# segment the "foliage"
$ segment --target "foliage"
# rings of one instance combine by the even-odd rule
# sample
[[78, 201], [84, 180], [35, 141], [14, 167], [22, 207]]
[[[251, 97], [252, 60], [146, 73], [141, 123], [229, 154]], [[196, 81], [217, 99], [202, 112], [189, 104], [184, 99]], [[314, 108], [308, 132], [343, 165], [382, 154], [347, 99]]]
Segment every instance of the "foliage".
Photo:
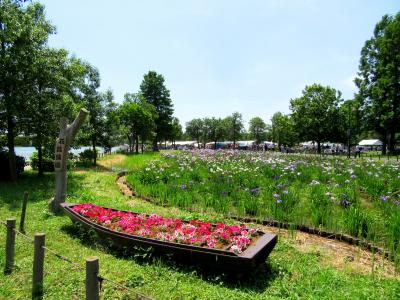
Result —
[[214, 148], [216, 148], [216, 143], [224, 138], [227, 134], [226, 130], [228, 130], [224, 127], [224, 123], [221, 118], [217, 118], [211, 117], [213, 118], [204, 118], [203, 121], [203, 133], [204, 143], [208, 141], [210, 141], [214, 142]]
[[376, 24], [373, 37], [366, 41], [362, 49], [358, 75], [355, 82], [359, 89], [356, 99], [360, 102], [366, 123], [372, 129], [376, 130], [382, 137], [384, 143], [383, 152], [385, 154], [387, 139], [389, 135], [389, 150], [393, 153], [395, 146], [395, 141], [396, 135], [400, 130], [400, 58], [397, 51], [400, 47], [400, 12], [394, 16], [386, 15], [382, 17], [381, 21]]
[[79, 161], [83, 163], [84, 165], [88, 166], [92, 160], [94, 155], [94, 151], [91, 149], [87, 149], [79, 153]]
[[34, 86], [32, 82], [31, 69], [32, 63], [45, 45], [49, 35], [54, 32], [54, 27], [46, 20], [42, 4], [36, 3], [26, 5], [20, 5], [19, 1], [15, 1], [5, 0], [0, 2], [0, 109], [1, 114], [0, 127], [0, 132], [7, 132], [7, 145], [10, 152], [10, 168], [12, 180], [16, 180], [15, 155], [14, 147], [15, 145], [15, 137], [21, 129], [17, 121], [27, 116], [25, 101], [34, 91]]
[[183, 132], [182, 127], [180, 123], [178, 118], [174, 117], [172, 120], [171, 125], [171, 130], [169, 134], [168, 133], [167, 138], [174, 142], [177, 140], [182, 138], [183, 136]]
[[259, 117], [255, 117], [249, 120], [249, 131], [252, 139], [256, 140], [256, 143], [259, 144], [266, 139], [266, 129], [267, 127], [264, 121]]
[[189, 137], [194, 139], [197, 141], [198, 145], [199, 149], [200, 148], [200, 144], [204, 129], [204, 124], [203, 120], [199, 118], [196, 118], [186, 123], [186, 133]]
[[154, 71], [150, 71], [146, 74], [145, 74], [142, 82], [140, 86], [140, 94], [147, 102], [155, 107], [156, 114], [154, 118], [155, 126], [155, 136], [153, 140], [153, 150], [156, 151], [158, 150], [158, 142], [168, 137], [168, 134], [171, 130], [171, 125], [173, 110], [173, 106], [172, 102], [170, 98], [170, 92], [166, 87], [164, 83], [164, 77], [160, 74], [158, 74]]
[[290, 100], [290, 108], [292, 111], [292, 118], [300, 139], [304, 141], [316, 141], [318, 145], [318, 153], [321, 153], [321, 142], [325, 141], [329, 141], [333, 142], [342, 140], [341, 133], [338, 129], [337, 124], [341, 124], [342, 120], [340, 118], [339, 107], [343, 100], [341, 98], [341, 93], [330, 87], [325, 87], [319, 84], [314, 84], [310, 86], [306, 86], [301, 97]]
[[284, 145], [293, 146], [297, 140], [296, 128], [294, 124], [293, 119], [289, 115], [285, 115], [280, 112], [276, 112], [273, 116], [271, 120], [272, 124], [271, 130], [272, 136], [273, 141], [278, 143], [278, 147]]
[[131, 150], [133, 149], [133, 146], [136, 142], [136, 153], [138, 153], [139, 136], [143, 141], [151, 136], [155, 125], [152, 111], [148, 109], [148, 106], [141, 103], [139, 103], [128, 100], [123, 103], [118, 109], [118, 113], [119, 117], [129, 141]]
[[[42, 158], [41, 164], [42, 172], [54, 172], [54, 161], [53, 157], [45, 155]], [[33, 170], [38, 170], [39, 168], [39, 163], [38, 152], [34, 151], [30, 158], [30, 163]]]
[[[10, 180], [11, 176], [9, 166], [9, 153], [6, 151], [0, 149], [0, 180]], [[24, 157], [16, 156], [16, 165], [17, 175], [19, 176], [23, 173], [25, 165], [25, 161]]]
[[227, 138], [233, 141], [234, 147], [236, 146], [236, 142], [240, 137], [242, 133], [244, 127], [243, 124], [242, 116], [239, 112], [235, 112], [230, 116], [226, 117], [224, 120], [224, 125], [226, 129], [227, 134]]

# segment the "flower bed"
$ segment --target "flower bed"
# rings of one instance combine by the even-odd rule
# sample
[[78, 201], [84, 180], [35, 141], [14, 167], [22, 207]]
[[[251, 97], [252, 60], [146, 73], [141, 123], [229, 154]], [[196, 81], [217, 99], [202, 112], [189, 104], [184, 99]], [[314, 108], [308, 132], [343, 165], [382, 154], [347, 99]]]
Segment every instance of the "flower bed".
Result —
[[258, 230], [253, 228], [248, 228], [244, 225], [238, 225], [230, 226], [223, 223], [218, 223], [214, 224], [197, 220], [193, 220], [186, 222], [176, 218], [168, 218], [154, 214], [148, 215], [114, 210], [91, 204], [78, 204], [73, 207], [74, 211], [100, 225], [115, 231], [159, 240], [211, 248], [222, 249], [234, 252], [240, 254], [248, 247], [258, 234]]

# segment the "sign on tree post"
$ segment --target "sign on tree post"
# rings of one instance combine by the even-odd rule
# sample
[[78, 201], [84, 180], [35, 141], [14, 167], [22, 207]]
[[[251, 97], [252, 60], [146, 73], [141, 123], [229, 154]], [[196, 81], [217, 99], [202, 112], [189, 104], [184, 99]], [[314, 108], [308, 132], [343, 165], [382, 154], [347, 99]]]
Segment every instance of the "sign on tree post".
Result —
[[86, 117], [89, 112], [82, 107], [78, 115], [75, 119], [72, 124], [68, 125], [68, 119], [64, 117], [60, 121], [60, 131], [59, 136], [56, 142], [55, 149], [55, 158], [54, 162], [55, 174], [55, 196], [53, 200], [49, 203], [49, 209], [54, 212], [58, 211], [61, 203], [65, 202], [67, 186], [67, 162], [69, 149], [72, 142], [79, 129], [82, 125]]

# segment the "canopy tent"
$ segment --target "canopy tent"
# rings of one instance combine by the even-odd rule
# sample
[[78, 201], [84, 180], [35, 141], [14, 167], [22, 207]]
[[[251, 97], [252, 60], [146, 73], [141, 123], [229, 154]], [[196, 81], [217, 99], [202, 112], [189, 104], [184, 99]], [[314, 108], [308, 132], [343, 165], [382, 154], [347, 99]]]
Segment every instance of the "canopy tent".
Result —
[[368, 139], [364, 140], [361, 140], [358, 145], [359, 146], [382, 146], [383, 144], [380, 140], [376, 139]]

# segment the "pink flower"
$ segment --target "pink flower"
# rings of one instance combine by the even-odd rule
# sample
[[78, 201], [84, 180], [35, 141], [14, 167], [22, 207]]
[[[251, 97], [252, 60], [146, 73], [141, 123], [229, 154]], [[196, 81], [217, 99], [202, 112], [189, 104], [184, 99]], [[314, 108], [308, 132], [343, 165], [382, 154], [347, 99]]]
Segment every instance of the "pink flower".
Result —
[[200, 220], [192, 220], [188, 222], [184, 222], [180, 219], [176, 218], [167, 218], [154, 214], [147, 216], [143, 213], [139, 214], [114, 210], [90, 204], [77, 204], [72, 209], [76, 212], [90, 219], [95, 222], [108, 228], [129, 234], [135, 234], [143, 237], [154, 238], [158, 240], [188, 244], [210, 248], [214, 248], [233, 243], [229, 250], [239, 254], [243, 252], [251, 242], [251, 237], [257, 233], [257, 229], [248, 229], [244, 224], [240, 225], [228, 226], [226, 224], [219, 222], [214, 226], [209, 222], [204, 222]]

